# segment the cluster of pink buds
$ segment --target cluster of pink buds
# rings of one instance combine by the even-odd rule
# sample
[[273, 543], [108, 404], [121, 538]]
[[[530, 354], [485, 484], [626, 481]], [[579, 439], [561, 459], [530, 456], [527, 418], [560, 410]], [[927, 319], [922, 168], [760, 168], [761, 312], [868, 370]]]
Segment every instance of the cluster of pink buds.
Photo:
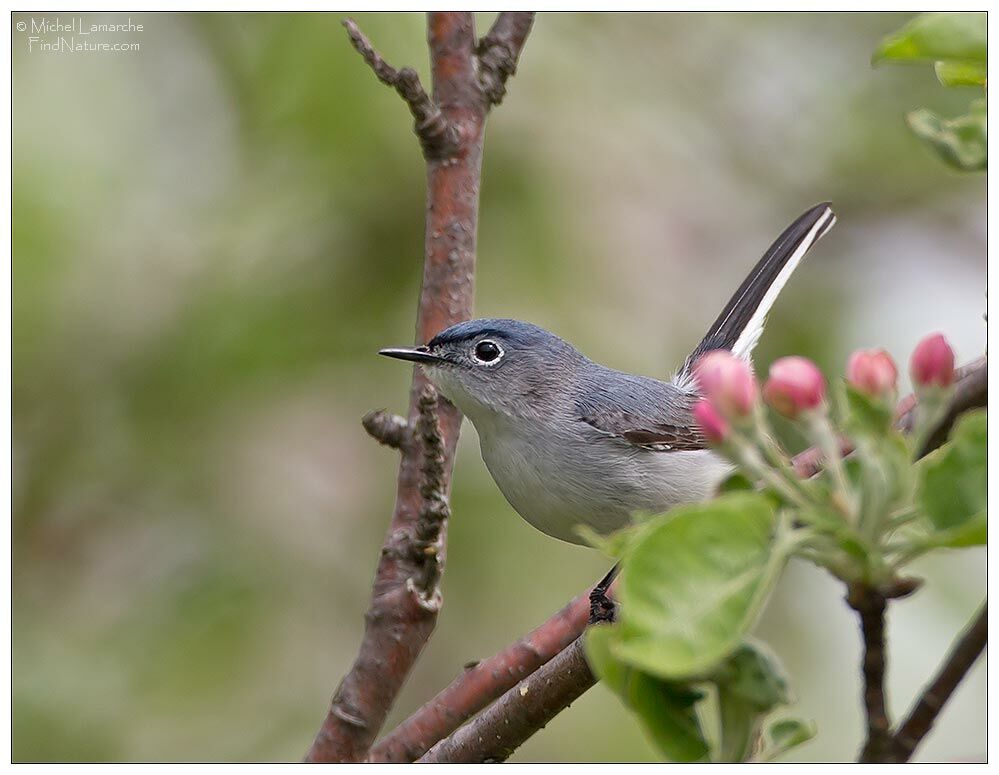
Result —
[[[761, 393], [750, 365], [728, 351], [716, 350], [703, 355], [694, 366], [694, 374], [703, 397], [694, 407], [694, 417], [708, 441], [718, 444], [730, 439], [732, 428], [752, 422]], [[823, 374], [811, 360], [797, 356], [789, 356], [774, 361], [762, 390], [763, 399], [775, 410], [787, 418], [814, 417], [825, 412], [827, 387]], [[852, 353], [847, 364], [846, 380], [854, 388], [870, 396], [887, 400], [894, 399], [898, 374], [896, 366], [890, 355], [882, 349], [864, 349]], [[954, 353], [942, 334], [933, 334], [920, 341], [910, 359], [910, 373], [917, 390], [948, 387], [954, 380]]]
[[[759, 398], [760, 391], [750, 365], [745, 361], [726, 351], [717, 350], [706, 354], [695, 364], [694, 374], [703, 396], [694, 409], [694, 416], [706, 437], [716, 444], [728, 439], [732, 424], [743, 424], [753, 417]], [[769, 377], [763, 388], [763, 395], [768, 404], [782, 414], [791, 418], [823, 406], [826, 388], [823, 375], [811, 361], [800, 357], [785, 357], [772, 364]]]

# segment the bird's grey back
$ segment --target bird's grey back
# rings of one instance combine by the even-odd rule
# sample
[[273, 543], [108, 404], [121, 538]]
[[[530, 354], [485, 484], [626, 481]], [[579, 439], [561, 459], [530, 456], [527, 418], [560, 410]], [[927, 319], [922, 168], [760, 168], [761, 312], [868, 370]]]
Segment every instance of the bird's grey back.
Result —
[[599, 430], [617, 437], [627, 443], [661, 451], [674, 451], [704, 448], [705, 444], [692, 417], [692, 408], [698, 394], [681, 383], [669, 382], [617, 371], [589, 361], [576, 373], [575, 407], [579, 419]]

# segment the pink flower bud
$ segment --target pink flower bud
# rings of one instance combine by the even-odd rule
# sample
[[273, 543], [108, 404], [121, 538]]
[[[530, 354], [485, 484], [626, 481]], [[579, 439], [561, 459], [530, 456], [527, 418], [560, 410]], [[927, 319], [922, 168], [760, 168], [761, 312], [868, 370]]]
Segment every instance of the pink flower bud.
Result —
[[821, 372], [815, 364], [806, 358], [795, 356], [790, 356], [779, 359], [772, 364], [763, 392], [766, 401], [781, 414], [793, 419], [801, 412], [815, 409], [822, 404], [825, 394], [825, 380]]
[[897, 378], [897, 369], [891, 356], [882, 349], [856, 350], [850, 357], [847, 365], [846, 376], [849, 383], [859, 390], [869, 395], [877, 397], [889, 396], [894, 392]]
[[914, 384], [919, 387], [933, 386], [940, 387], [946, 387], [953, 383], [954, 377], [954, 353], [946, 339], [942, 334], [936, 333], [924, 337], [917, 345], [910, 358], [910, 374]]
[[723, 416], [717, 412], [709, 399], [703, 397], [694, 405], [693, 412], [695, 420], [708, 441], [714, 444], [722, 443], [728, 438], [730, 431], [730, 426]]
[[729, 419], [749, 417], [757, 401], [758, 391], [756, 380], [748, 363], [725, 350], [714, 350], [699, 358], [694, 367], [694, 375], [702, 392], [713, 403], [713, 408]]

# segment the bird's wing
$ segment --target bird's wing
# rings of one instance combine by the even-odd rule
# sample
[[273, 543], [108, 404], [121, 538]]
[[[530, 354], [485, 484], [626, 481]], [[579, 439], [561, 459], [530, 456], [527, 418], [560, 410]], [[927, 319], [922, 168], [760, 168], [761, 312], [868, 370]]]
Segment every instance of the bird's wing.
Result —
[[701, 450], [709, 445], [692, 417], [692, 407], [697, 397], [696, 393], [657, 380], [602, 369], [591, 382], [592, 388], [581, 391], [582, 397], [576, 403], [577, 419], [597, 430], [632, 446], [658, 452]]
[[705, 449], [708, 445], [704, 436], [693, 423], [685, 425], [651, 421], [647, 418], [641, 418], [620, 410], [605, 410], [586, 414], [579, 419], [596, 429], [631, 445], [656, 452], [688, 451]]

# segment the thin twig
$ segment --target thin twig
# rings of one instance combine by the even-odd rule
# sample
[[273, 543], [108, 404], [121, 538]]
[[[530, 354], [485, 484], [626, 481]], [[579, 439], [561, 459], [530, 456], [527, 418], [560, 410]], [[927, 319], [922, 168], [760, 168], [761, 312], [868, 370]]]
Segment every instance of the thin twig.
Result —
[[367, 413], [362, 419], [362, 425], [366, 432], [382, 444], [397, 449], [402, 449], [408, 441], [409, 431], [409, 424], [406, 418], [381, 410], [377, 410]]
[[371, 752], [370, 761], [402, 763], [414, 761], [422, 756], [438, 741], [450, 734], [469, 718], [555, 656], [576, 639], [585, 627], [589, 611], [588, 593], [583, 593], [571, 601], [542, 625], [501, 651], [467, 669], [433, 699], [418, 710], [376, 744]]
[[435, 388], [429, 384], [424, 386], [419, 399], [419, 419], [416, 427], [423, 447], [423, 459], [421, 489], [422, 502], [419, 517], [416, 523], [412, 548], [415, 553], [414, 560], [420, 567], [420, 572], [414, 580], [417, 590], [426, 603], [439, 608], [441, 599], [439, 583], [443, 565], [443, 531], [450, 514], [447, 496], [447, 479], [444, 466], [445, 452], [441, 429], [437, 416], [438, 399]]
[[441, 158], [451, 155], [458, 149], [459, 143], [458, 131], [424, 89], [415, 70], [409, 66], [397, 70], [387, 63], [360, 29], [354, 19], [348, 18], [342, 21], [352, 44], [381, 82], [395, 89], [409, 107], [414, 119], [414, 130], [420, 141], [424, 154], [428, 158]]
[[954, 644], [933, 680], [924, 690], [907, 717], [894, 734], [890, 751], [892, 762], [908, 762], [918, 746], [931, 729], [935, 720], [953, 693], [985, 648], [988, 636], [987, 601], [982, 606], [973, 621]]
[[532, 27], [535, 16], [534, 12], [500, 12], [489, 31], [479, 42], [477, 48], [479, 63], [479, 80], [484, 94], [492, 105], [498, 105], [505, 95], [506, 80], [516, 72], [517, 63], [524, 43]]
[[582, 638], [577, 638], [554, 658], [507, 692], [472, 721], [435, 745], [419, 761], [423, 763], [477, 763], [505, 761], [515, 750], [559, 713], [597, 682], [585, 658]]
[[885, 597], [877, 590], [869, 586], [858, 584], [850, 587], [846, 602], [857, 612], [860, 621], [863, 640], [863, 658], [862, 665], [864, 706], [866, 721], [866, 739], [859, 758], [860, 762], [882, 762], [884, 754], [891, 742], [890, 728], [891, 724], [887, 713], [884, 681], [886, 666], [885, 639]]

